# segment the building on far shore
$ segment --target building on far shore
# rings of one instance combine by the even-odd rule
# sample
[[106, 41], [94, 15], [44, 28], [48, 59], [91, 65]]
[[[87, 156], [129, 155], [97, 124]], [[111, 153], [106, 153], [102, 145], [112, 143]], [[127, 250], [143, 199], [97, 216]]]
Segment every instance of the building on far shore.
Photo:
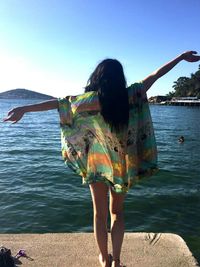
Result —
[[184, 106], [200, 106], [200, 99], [197, 98], [199, 97], [173, 97], [170, 102], [169, 100], [167, 104], [169, 105]]
[[169, 97], [165, 96], [159, 96], [161, 95], [157, 96], [153, 96], [148, 99], [149, 103], [154, 104], [159, 104], [168, 100], [169, 100]]
[[183, 106], [200, 106], [200, 99], [197, 98], [199, 97], [174, 97], [170, 99], [168, 97], [164, 96], [157, 96], [153, 97], [150, 97], [148, 100], [150, 104], [170, 105]]
[[194, 96], [196, 97], [174, 97], [170, 100], [172, 101], [176, 101], [181, 100], [179, 101], [186, 100], [198, 100], [198, 97]]

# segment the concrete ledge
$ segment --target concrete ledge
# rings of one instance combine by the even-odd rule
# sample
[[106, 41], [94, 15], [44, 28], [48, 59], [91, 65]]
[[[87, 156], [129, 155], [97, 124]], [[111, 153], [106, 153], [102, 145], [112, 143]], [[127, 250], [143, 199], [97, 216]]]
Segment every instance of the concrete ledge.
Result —
[[[94, 237], [92, 233], [63, 233], [59, 234], [0, 234], [0, 244], [11, 249], [13, 256], [21, 249], [25, 249], [28, 256], [29, 256], [35, 260], [31, 261], [26, 258], [20, 258], [20, 262], [15, 266], [34, 267], [87, 267], [99, 267], [98, 260], [98, 251], [95, 242]], [[148, 233], [126, 233], [125, 236], [122, 251], [121, 259], [126, 267], [187, 267], [198, 266], [195, 260], [183, 239], [179, 236], [174, 234]], [[109, 238], [109, 248], [111, 247], [110, 236]]]

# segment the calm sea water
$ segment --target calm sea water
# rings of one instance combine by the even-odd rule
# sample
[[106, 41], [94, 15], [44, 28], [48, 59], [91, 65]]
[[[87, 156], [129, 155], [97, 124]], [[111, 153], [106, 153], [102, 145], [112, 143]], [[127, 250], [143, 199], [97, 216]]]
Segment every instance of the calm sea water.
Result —
[[[92, 232], [92, 207], [90, 194], [88, 188], [81, 185], [81, 179], [72, 173], [64, 164], [61, 157], [59, 119], [57, 111], [53, 110], [45, 112], [26, 114], [20, 123], [12, 125], [8, 123], [0, 123], [0, 198], [1, 202], [0, 213], [0, 233], [32, 233], [55, 232]], [[181, 235], [186, 241], [197, 258], [200, 254], [200, 128], [200, 108], [160, 106], [155, 105], [150, 107], [152, 115], [158, 147], [160, 172], [155, 176], [144, 181], [133, 188], [127, 196], [125, 207], [126, 230], [141, 232], [172, 232]], [[0, 118], [3, 118], [11, 107], [37, 102], [32, 100], [4, 100], [0, 99]], [[186, 141], [182, 144], [178, 143], [178, 138], [182, 134]]]

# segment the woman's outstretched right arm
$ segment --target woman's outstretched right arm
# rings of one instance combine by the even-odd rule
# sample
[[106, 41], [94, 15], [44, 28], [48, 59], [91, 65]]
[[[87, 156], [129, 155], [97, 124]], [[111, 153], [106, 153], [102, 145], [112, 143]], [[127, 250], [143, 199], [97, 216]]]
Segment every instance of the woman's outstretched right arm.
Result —
[[199, 54], [198, 56], [196, 51], [187, 51], [183, 53], [160, 68], [155, 71], [143, 80], [144, 91], [147, 91], [152, 85], [155, 81], [167, 73], [173, 68], [180, 62], [183, 60], [190, 62], [196, 62], [200, 60], [200, 56]]
[[58, 109], [58, 100], [56, 99], [52, 99], [54, 100], [51, 100], [35, 104], [25, 106], [17, 107], [9, 111], [7, 117], [3, 119], [4, 123], [6, 121], [11, 121], [12, 123], [16, 123], [22, 118], [24, 114], [28, 112], [32, 112], [45, 111], [53, 109]]

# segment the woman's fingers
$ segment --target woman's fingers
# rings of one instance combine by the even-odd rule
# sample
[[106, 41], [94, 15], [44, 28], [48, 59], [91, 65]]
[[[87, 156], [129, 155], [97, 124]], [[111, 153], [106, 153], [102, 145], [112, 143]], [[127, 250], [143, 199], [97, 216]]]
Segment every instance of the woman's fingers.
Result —
[[13, 109], [9, 111], [6, 118], [3, 119], [4, 123], [6, 121], [12, 120], [13, 115], [14, 111], [14, 109]]
[[4, 123], [6, 121], [12, 121], [12, 123], [16, 123], [23, 117], [24, 113], [23, 109], [20, 107], [16, 107], [18, 108], [15, 108], [9, 111], [7, 117], [3, 119]]
[[12, 116], [9, 116], [3, 119], [4, 122], [9, 121], [13, 121], [14, 119], [13, 120]]
[[8, 116], [10, 115], [8, 113], [7, 117], [4, 118], [3, 121], [7, 121], [11, 119], [12, 116]]
[[8, 112], [8, 116], [10, 116], [13, 112], [13, 110], [12, 110]]
[[190, 62], [196, 62], [200, 60], [200, 56], [196, 56], [192, 55], [187, 59], [185, 60], [188, 60]]
[[3, 122], [5, 122], [9, 120], [8, 116], [7, 118], [5, 118], [4, 117]]
[[185, 60], [189, 62], [196, 62], [200, 60], [200, 56], [196, 54], [199, 54], [195, 51], [188, 51], [184, 53], [183, 54], [184, 61]]

